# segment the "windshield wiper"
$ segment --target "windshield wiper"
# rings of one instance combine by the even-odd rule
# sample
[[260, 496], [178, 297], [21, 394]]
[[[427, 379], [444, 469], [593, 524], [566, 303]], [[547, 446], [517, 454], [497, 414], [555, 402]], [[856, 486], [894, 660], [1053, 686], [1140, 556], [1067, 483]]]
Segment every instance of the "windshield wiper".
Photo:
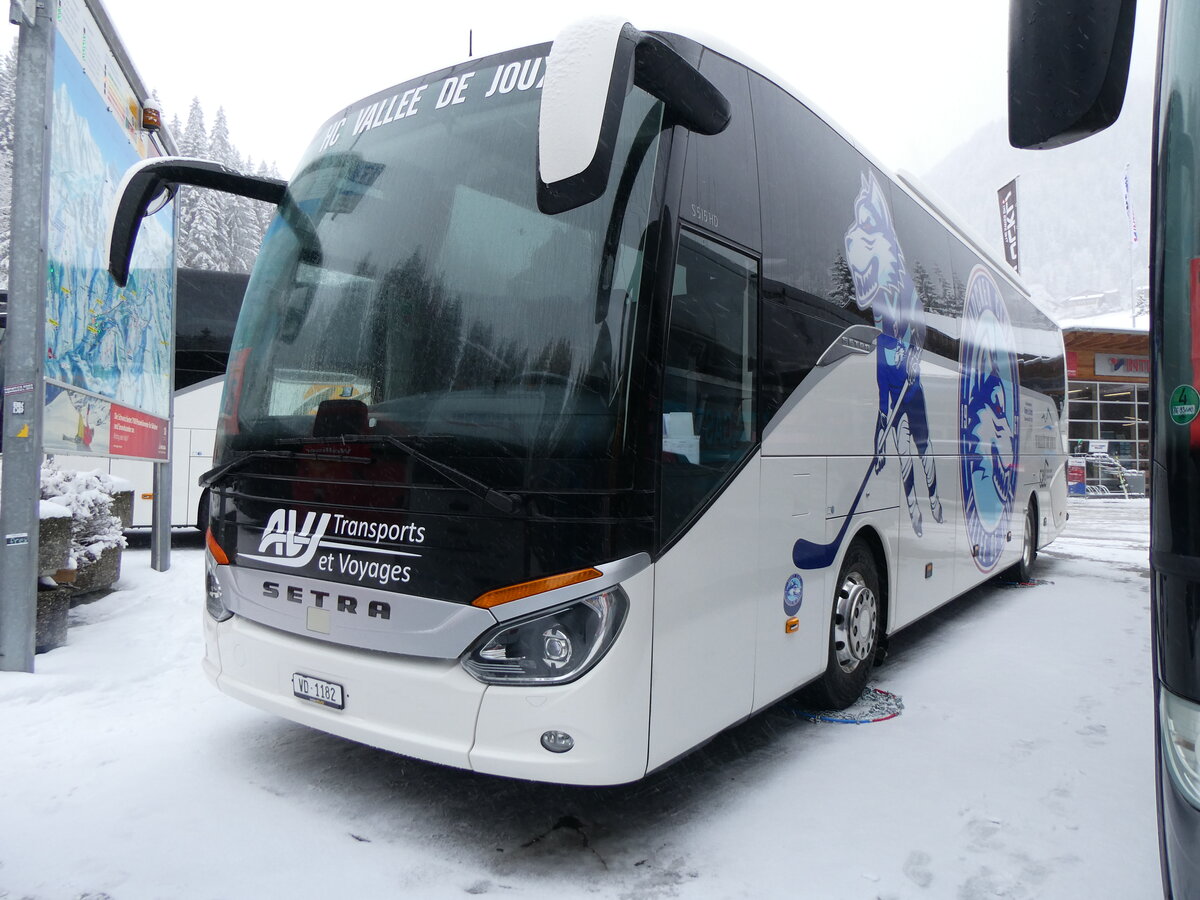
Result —
[[350, 457], [337, 454], [280, 450], [267, 450], [249, 450], [236, 459], [207, 471], [199, 476], [198, 483], [200, 487], [209, 487], [224, 476], [244, 467], [251, 462], [263, 459], [295, 459], [339, 461], [366, 464], [374, 461], [368, 457]]
[[346, 434], [330, 438], [316, 437], [281, 439], [276, 444], [309, 444], [314, 443], [329, 444], [334, 442], [387, 444], [393, 446], [437, 472], [447, 480], [501, 511], [507, 513], [515, 513], [523, 503], [519, 495], [498, 490], [454, 467], [433, 458], [398, 438], [388, 434]]

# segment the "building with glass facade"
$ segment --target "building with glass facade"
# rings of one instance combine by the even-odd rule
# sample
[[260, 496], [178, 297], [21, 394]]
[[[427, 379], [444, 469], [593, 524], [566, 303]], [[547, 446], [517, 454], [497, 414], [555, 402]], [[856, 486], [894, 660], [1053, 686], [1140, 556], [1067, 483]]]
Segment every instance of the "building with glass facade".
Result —
[[[1071, 455], [1077, 460], [1086, 459], [1084, 481], [1087, 493], [1120, 492], [1142, 493], [1150, 475], [1149, 429], [1149, 383], [1150, 370], [1148, 318], [1122, 312], [1062, 324], [1067, 355], [1069, 410], [1068, 438]], [[1076, 481], [1075, 493], [1081, 492]]]

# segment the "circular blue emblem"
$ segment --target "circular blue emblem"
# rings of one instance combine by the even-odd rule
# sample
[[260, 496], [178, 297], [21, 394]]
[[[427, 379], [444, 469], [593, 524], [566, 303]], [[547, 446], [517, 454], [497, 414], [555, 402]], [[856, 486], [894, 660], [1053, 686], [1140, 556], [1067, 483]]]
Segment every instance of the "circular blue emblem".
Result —
[[1004, 301], [994, 277], [982, 266], [974, 267], [968, 281], [962, 321], [960, 378], [960, 417], [961, 477], [964, 518], [971, 545], [979, 548], [973, 560], [982, 572], [991, 571], [1001, 557], [1010, 527], [1017, 484], [1019, 440], [1019, 393], [1018, 362], [1013, 332]]
[[792, 574], [785, 585], [783, 606], [785, 613], [789, 616], [794, 616], [800, 609], [803, 599], [803, 580], [799, 574]]

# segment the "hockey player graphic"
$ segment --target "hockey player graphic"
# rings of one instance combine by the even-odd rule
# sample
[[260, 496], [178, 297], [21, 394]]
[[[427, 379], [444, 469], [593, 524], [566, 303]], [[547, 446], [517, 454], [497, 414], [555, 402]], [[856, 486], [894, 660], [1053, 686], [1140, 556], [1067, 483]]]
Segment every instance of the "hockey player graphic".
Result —
[[855, 218], [845, 235], [846, 257], [852, 273], [858, 308], [871, 308], [876, 326], [881, 332], [876, 348], [879, 412], [875, 435], [875, 472], [883, 471], [889, 445], [897, 452], [910, 520], [918, 537], [923, 531], [923, 521], [915, 485], [915, 462], [919, 460], [924, 476], [930, 509], [935, 522], [943, 522], [942, 505], [938, 496], [935, 459], [929, 454], [929, 433], [925, 401], [920, 378], [920, 362], [925, 336], [924, 308], [906, 265], [897, 237], [887, 199], [872, 172], [862, 177], [860, 191], [855, 202]]

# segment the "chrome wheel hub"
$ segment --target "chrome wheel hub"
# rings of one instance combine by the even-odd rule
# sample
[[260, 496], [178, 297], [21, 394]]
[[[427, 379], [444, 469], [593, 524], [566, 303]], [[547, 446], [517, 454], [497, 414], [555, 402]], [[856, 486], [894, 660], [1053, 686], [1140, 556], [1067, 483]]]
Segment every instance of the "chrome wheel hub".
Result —
[[871, 654], [875, 645], [878, 617], [877, 597], [858, 572], [850, 572], [839, 587], [834, 617], [834, 647], [839, 666], [846, 672], [853, 672], [863, 660]]

